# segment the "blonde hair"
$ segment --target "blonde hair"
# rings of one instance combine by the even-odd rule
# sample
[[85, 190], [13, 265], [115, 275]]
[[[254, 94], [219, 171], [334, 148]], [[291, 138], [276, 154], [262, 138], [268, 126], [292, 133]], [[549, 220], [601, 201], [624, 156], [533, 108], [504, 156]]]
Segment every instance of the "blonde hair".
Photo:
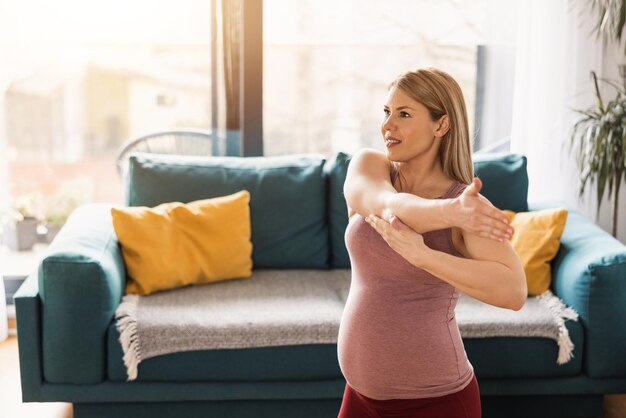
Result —
[[448, 74], [435, 68], [424, 68], [402, 74], [389, 85], [388, 89], [396, 87], [427, 108], [430, 114], [431, 120], [435, 121], [447, 114], [449, 119], [449, 130], [441, 139], [441, 144], [439, 150], [439, 158], [444, 173], [449, 177], [470, 185], [474, 176], [474, 168], [472, 158], [472, 145], [470, 141], [467, 113], [465, 103], [461, 89], [457, 82]]

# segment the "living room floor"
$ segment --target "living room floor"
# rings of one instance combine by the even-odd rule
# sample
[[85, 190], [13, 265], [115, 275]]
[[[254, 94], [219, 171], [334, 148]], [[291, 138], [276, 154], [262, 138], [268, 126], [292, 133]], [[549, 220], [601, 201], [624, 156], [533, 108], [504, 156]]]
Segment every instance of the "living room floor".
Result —
[[[0, 344], [0, 417], [7, 418], [72, 418], [72, 405], [65, 403], [21, 403], [21, 394], [19, 368], [18, 345], [16, 336], [11, 336]], [[617, 395], [604, 395], [604, 412], [602, 418], [626, 418], [626, 393]]]

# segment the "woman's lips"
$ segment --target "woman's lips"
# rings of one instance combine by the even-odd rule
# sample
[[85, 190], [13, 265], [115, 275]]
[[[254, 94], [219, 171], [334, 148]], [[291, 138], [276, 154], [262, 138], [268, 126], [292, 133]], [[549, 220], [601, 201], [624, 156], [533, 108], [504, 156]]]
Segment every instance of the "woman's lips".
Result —
[[385, 140], [386, 147], [389, 148], [393, 147], [402, 142], [400, 141], [395, 140], [391, 139], [387, 139], [389, 140]]

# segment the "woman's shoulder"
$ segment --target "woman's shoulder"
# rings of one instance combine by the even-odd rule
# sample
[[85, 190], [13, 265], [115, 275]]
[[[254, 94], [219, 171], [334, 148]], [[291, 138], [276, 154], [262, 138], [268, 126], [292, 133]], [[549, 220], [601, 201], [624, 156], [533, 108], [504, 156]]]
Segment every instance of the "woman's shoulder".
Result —
[[364, 175], [372, 176], [379, 178], [388, 176], [391, 171], [391, 162], [387, 157], [385, 153], [378, 150], [367, 148], [363, 148], [356, 152], [351, 158], [348, 170], [346, 181], [350, 181], [354, 177], [360, 177]]
[[379, 150], [371, 148], [362, 148], [354, 153], [350, 160], [350, 164], [364, 162], [377, 162], [385, 164], [388, 166], [391, 164], [385, 153]]

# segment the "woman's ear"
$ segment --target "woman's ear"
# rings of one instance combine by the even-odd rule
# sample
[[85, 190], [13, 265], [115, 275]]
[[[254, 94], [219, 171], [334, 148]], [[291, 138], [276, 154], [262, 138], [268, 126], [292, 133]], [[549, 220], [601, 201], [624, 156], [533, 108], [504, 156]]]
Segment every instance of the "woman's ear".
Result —
[[449, 118], [447, 114], [444, 114], [440, 119], [437, 126], [437, 130], [435, 132], [435, 137], [441, 138], [442, 137], [449, 131]]

